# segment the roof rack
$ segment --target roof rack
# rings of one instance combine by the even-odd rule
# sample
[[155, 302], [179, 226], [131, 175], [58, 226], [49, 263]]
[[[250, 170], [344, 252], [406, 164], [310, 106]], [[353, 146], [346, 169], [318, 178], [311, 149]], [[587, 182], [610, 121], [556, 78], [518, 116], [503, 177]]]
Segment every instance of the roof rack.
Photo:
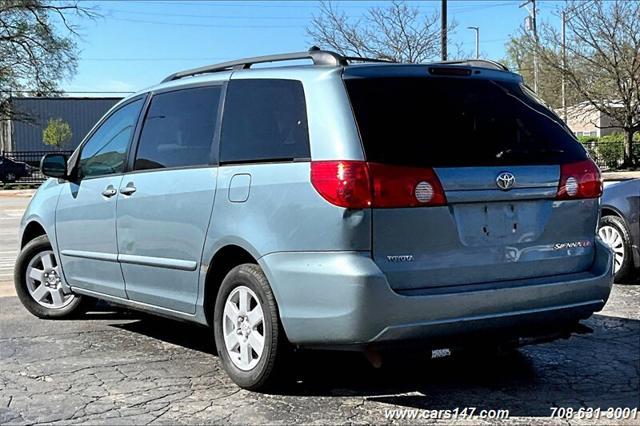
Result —
[[472, 66], [486, 68], [490, 68], [499, 70], [504, 71], [510, 71], [508, 67], [501, 63], [496, 61], [491, 60], [479, 59], [465, 59], [463, 60], [456, 60], [436, 62], [432, 64], [458, 65], [467, 66]]
[[343, 56], [335, 52], [322, 50], [315, 46], [305, 52], [301, 52], [261, 56], [220, 63], [182, 71], [172, 74], [163, 80], [162, 83], [200, 74], [210, 73], [230, 70], [249, 69], [253, 64], [274, 62], [289, 61], [304, 59], [311, 59], [314, 65], [345, 66], [350, 62], [392, 62], [387, 60], [359, 57], [351, 57]]

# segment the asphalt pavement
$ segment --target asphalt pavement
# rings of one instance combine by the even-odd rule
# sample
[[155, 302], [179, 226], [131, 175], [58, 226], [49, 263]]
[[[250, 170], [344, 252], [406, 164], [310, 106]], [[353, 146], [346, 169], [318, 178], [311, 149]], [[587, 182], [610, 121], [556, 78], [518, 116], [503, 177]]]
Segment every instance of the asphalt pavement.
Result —
[[[554, 342], [496, 354], [469, 352], [430, 361], [426, 355], [409, 353], [391, 362], [383, 361], [382, 369], [372, 369], [361, 354], [328, 352], [302, 353], [287, 368], [294, 378], [288, 386], [268, 395], [241, 390], [226, 377], [216, 356], [212, 333], [205, 328], [102, 305], [76, 320], [44, 321], [31, 316], [14, 296], [11, 275], [18, 244], [17, 229], [19, 218], [29, 198], [0, 193], [0, 424], [64, 424], [229, 423], [233, 424], [346, 423], [391, 423], [390, 415], [417, 415], [417, 419], [394, 419], [396, 423], [433, 423], [432, 415], [441, 416], [439, 423], [450, 422], [445, 411], [464, 410], [509, 410], [509, 418], [499, 422], [577, 424], [638, 424], [640, 418], [615, 419], [616, 410], [640, 408], [640, 283], [615, 284], [611, 299], [604, 310], [583, 323], [594, 332]], [[600, 407], [599, 418], [577, 418], [581, 408], [583, 417]], [[550, 419], [554, 408], [566, 418]], [[496, 422], [475, 417], [466, 423]]]

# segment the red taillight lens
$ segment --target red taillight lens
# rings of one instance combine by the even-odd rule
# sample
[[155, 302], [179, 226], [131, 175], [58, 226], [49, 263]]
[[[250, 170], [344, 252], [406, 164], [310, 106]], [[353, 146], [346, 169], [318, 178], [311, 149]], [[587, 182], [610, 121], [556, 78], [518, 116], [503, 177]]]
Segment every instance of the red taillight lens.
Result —
[[591, 159], [579, 162], [561, 165], [561, 175], [556, 199], [575, 199], [596, 198], [601, 196], [602, 192], [602, 181], [600, 172], [596, 164]]
[[311, 183], [321, 196], [331, 203], [341, 207], [357, 209], [370, 207], [372, 202], [369, 172], [366, 162], [360, 161], [315, 161], [311, 163]]
[[369, 163], [373, 185], [373, 206], [381, 208], [426, 206], [446, 205], [446, 198], [439, 180], [432, 169], [395, 166], [375, 163]]
[[432, 169], [395, 166], [359, 161], [344, 161], [319, 161], [311, 163], [311, 182], [320, 195], [332, 204], [342, 207], [354, 209], [372, 207], [381, 208], [431, 206], [442, 205], [446, 204], [446, 198], [439, 180]]

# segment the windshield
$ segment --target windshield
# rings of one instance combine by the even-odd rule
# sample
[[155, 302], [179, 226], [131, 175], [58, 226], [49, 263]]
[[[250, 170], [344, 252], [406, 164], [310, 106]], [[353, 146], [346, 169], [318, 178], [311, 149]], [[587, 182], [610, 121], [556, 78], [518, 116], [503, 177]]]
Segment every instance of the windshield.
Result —
[[347, 79], [345, 82], [359, 128], [367, 160], [377, 162], [414, 166], [449, 167], [542, 164], [562, 164], [587, 159], [586, 152], [556, 115], [525, 92], [519, 83], [494, 81], [482, 79], [426, 78], [385, 78]]

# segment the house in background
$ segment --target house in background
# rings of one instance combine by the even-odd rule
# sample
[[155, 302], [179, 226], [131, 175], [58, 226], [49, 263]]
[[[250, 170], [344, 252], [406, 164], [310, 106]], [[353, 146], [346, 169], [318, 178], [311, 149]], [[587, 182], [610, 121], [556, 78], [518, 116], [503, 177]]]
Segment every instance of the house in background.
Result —
[[43, 133], [50, 119], [61, 119], [69, 124], [72, 132], [72, 138], [69, 144], [64, 146], [63, 150], [72, 150], [76, 148], [85, 136], [104, 114], [122, 98], [119, 97], [14, 97], [9, 100], [11, 110], [16, 117], [27, 117], [27, 120], [17, 119], [0, 121], [0, 152], [10, 152], [19, 151], [23, 152], [56, 151], [54, 147], [42, 143]]
[[[619, 123], [611, 117], [601, 112], [587, 102], [583, 102], [567, 108], [567, 118], [566, 123], [576, 136], [591, 136], [600, 137], [615, 133], [619, 133], [623, 131], [619, 126]], [[557, 112], [562, 115], [561, 111]]]

